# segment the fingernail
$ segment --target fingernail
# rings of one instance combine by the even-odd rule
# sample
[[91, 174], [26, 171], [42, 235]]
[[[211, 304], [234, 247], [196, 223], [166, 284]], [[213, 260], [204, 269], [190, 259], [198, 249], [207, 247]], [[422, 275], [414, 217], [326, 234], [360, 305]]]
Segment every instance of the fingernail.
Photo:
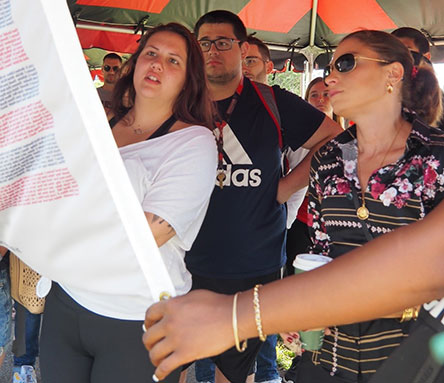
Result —
[[143, 322], [142, 328], [144, 333], [147, 331], [147, 330], [144, 323]]
[[158, 382], [160, 381], [158, 377], [157, 378], [156, 374], [153, 374], [152, 378], [153, 382], [159, 383]]

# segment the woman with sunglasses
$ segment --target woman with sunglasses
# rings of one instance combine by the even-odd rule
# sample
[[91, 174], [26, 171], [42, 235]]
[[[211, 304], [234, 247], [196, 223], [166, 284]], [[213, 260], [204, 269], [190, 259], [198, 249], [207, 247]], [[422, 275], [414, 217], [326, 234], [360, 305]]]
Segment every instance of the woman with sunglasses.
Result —
[[[193, 35], [184, 27], [175, 23], [155, 27], [142, 37], [137, 50], [125, 64], [114, 94], [114, 109], [117, 122], [113, 127], [113, 134], [140, 203], [178, 295], [184, 294], [191, 288], [191, 277], [184, 264], [185, 251], [190, 249], [203, 221], [216, 178], [217, 151], [214, 137], [210, 128], [212, 124], [212, 108], [208, 93], [202, 53]], [[42, 378], [47, 383], [74, 383], [149, 382], [155, 370], [141, 341], [144, 312], [158, 297], [152, 297], [141, 269], [130, 254], [110, 254], [102, 260], [104, 270], [99, 270], [93, 286], [86, 286], [82, 290], [65, 285], [54, 285], [47, 298], [42, 332], [41, 353]], [[113, 275], [113, 283], [109, 286], [109, 278], [101, 278], [104, 273]], [[179, 372], [166, 381], [177, 383]]]
[[[312, 164], [309, 191], [309, 226], [313, 245], [310, 251], [335, 258], [387, 232], [421, 219], [444, 198], [444, 135], [426, 124], [435, 124], [441, 112], [440, 93], [436, 78], [428, 66], [415, 67], [409, 51], [398, 39], [380, 31], [360, 31], [347, 36], [338, 46], [331, 64], [326, 67], [324, 77], [335, 113], [356, 122], [353, 126], [330, 142], [315, 155]], [[412, 318], [417, 317], [417, 308], [410, 307], [402, 311], [377, 320], [333, 327], [330, 334], [325, 336], [322, 350], [304, 353], [299, 368], [298, 382], [366, 382], [390, 354], [408, 334]]]

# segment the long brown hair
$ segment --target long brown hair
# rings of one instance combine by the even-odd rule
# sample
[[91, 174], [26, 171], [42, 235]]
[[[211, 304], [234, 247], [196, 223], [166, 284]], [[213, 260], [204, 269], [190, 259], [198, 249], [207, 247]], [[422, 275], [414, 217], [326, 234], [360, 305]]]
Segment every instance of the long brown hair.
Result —
[[201, 50], [194, 36], [183, 26], [177, 23], [169, 23], [164, 25], [160, 25], [150, 30], [141, 38], [137, 50], [123, 66], [121, 70], [122, 75], [116, 84], [113, 95], [112, 108], [118, 120], [122, 118], [134, 104], [136, 93], [133, 83], [133, 79], [136, 63], [148, 40], [156, 33], [167, 31], [175, 33], [185, 39], [187, 50], [186, 74], [184, 87], [175, 100], [173, 107], [173, 113], [177, 120], [192, 124], [196, 124], [205, 126], [209, 128], [213, 128], [213, 105], [210, 99], [208, 89], [203, 57]]
[[404, 69], [404, 74], [401, 99], [402, 106], [415, 113], [428, 124], [433, 125], [437, 123], [440, 118], [442, 113], [441, 92], [438, 81], [432, 69], [429, 65], [423, 64], [415, 68], [413, 58], [408, 49], [399, 39], [385, 32], [373, 30], [364, 30], [348, 34], [342, 41], [354, 38], [378, 54], [379, 58], [388, 61], [389, 63], [400, 62]]

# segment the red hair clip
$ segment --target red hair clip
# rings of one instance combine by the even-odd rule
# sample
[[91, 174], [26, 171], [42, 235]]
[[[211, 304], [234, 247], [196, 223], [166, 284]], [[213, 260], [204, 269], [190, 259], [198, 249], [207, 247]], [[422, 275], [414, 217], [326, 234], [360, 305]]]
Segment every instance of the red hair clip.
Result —
[[413, 66], [411, 74], [411, 78], [413, 81], [416, 77], [418, 72], [418, 68], [415, 66]]

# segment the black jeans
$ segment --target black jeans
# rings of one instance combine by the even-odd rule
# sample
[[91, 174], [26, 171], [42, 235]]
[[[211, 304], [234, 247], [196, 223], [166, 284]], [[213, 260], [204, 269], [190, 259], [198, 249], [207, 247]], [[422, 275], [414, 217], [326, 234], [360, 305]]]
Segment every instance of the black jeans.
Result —
[[[40, 361], [43, 383], [98, 383], [151, 382], [155, 368], [151, 363], [147, 352], [142, 343], [142, 321], [119, 320], [98, 315], [86, 309], [78, 304], [61, 289], [55, 282], [46, 300], [41, 339], [41, 354]], [[180, 370], [177, 370], [162, 382], [178, 382]]]

